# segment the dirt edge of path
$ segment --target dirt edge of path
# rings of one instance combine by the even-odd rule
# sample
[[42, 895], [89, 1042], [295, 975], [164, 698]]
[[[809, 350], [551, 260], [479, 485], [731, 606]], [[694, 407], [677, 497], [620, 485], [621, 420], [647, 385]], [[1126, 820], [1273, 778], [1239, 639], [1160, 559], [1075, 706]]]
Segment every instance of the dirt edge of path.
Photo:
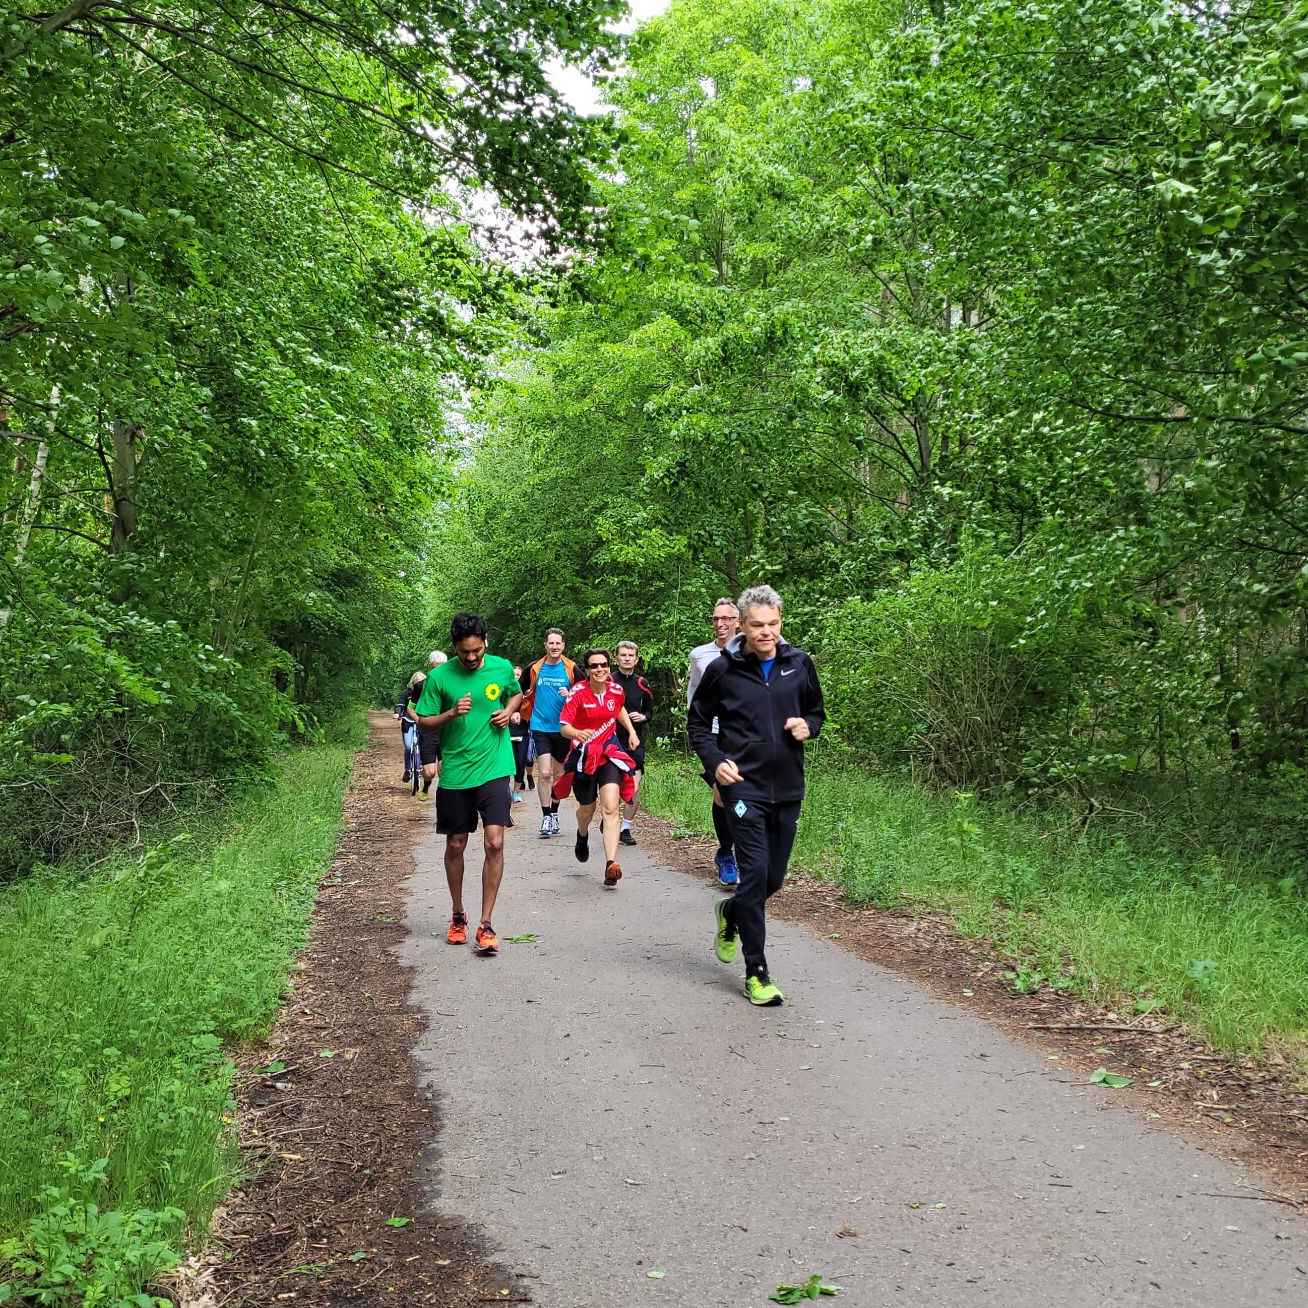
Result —
[[320, 883], [308, 943], [295, 964], [285, 1006], [265, 1046], [239, 1054], [235, 1127], [250, 1180], [229, 1195], [213, 1221], [210, 1250], [189, 1263], [175, 1289], [186, 1308], [237, 1308], [284, 1304], [329, 1308], [383, 1303], [466, 1308], [487, 1303], [531, 1303], [531, 1289], [496, 1263], [484, 1232], [455, 1218], [428, 1212], [418, 1173], [419, 1159], [433, 1150], [440, 1119], [439, 1087], [426, 1087], [412, 1056], [425, 1020], [410, 1004], [410, 969], [398, 962], [409, 876], [414, 872], [413, 838], [427, 822], [426, 808], [397, 786], [400, 753], [391, 716], [372, 712], [368, 746], [356, 756], [353, 779], [345, 795], [343, 832], [331, 867]]
[[[1182, 1026], [1145, 1015], [1133, 1017], [1044, 986], [1020, 995], [1004, 975], [1015, 966], [989, 938], [962, 938], [945, 915], [849, 904], [834, 883], [792, 872], [782, 892], [769, 901], [769, 914], [801, 925], [860, 957], [918, 982], [940, 997], [991, 1022], [1013, 1038], [1035, 1048], [1072, 1083], [1089, 1085], [1096, 1070], [1132, 1078], [1132, 1086], [1105, 1092], [1152, 1124], [1176, 1131], [1206, 1151], [1239, 1163], [1267, 1183], [1236, 1197], [1280, 1204], [1308, 1216], [1308, 1099], [1271, 1060], [1265, 1064], [1221, 1054], [1197, 1040]], [[639, 845], [670, 867], [697, 876], [712, 890], [719, 891], [713, 868], [714, 841], [696, 836], [673, 836], [672, 823], [646, 813], [638, 821]], [[712, 918], [706, 909], [706, 949], [712, 934]]]

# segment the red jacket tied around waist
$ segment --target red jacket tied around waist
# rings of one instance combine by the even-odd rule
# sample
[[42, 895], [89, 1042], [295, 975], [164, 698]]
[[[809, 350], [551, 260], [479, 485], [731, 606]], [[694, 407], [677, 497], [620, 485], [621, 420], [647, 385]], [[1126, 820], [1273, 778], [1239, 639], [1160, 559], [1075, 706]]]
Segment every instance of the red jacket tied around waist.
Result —
[[616, 735], [616, 723], [610, 722], [600, 733], [585, 743], [575, 742], [565, 761], [562, 774], [554, 783], [552, 794], [555, 800], [564, 800], [571, 794], [576, 774], [594, 775], [605, 762], [613, 762], [621, 770], [620, 795], [622, 802], [628, 802], [634, 797], [636, 788], [634, 773], [636, 765], [634, 759], [621, 748]]

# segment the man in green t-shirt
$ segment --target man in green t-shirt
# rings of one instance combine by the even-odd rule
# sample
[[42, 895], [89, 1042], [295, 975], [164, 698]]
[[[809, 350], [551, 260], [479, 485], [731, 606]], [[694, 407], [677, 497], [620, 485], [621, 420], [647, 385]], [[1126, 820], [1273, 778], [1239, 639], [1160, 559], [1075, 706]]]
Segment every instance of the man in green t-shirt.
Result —
[[464, 855], [469, 835], [481, 821], [484, 831], [481, 919], [474, 936], [477, 954], [495, 956], [500, 944], [490, 921], [502, 877], [505, 828], [510, 822], [511, 800], [509, 781], [516, 769], [508, 725], [522, 698], [521, 687], [508, 660], [487, 653], [485, 620], [474, 613], [459, 613], [451, 623], [451, 642], [457, 658], [434, 669], [427, 677], [414, 711], [421, 729], [441, 732], [442, 764], [437, 789], [437, 831], [446, 836], [444, 864], [452, 901], [452, 917], [446, 940], [456, 945], [467, 941], [467, 919], [463, 906]]

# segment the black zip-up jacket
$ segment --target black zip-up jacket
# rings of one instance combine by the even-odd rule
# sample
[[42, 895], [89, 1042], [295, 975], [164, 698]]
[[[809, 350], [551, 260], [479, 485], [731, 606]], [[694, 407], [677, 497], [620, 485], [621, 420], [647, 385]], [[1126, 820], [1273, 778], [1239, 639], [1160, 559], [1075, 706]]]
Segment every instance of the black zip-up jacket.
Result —
[[646, 721], [633, 724], [642, 745], [646, 742], [653, 708], [653, 696], [651, 688], [643, 675], [634, 671], [630, 674], [625, 674], [615, 668], [611, 673], [611, 680], [622, 687], [625, 696], [624, 705], [628, 713], [637, 712], [645, 715]]
[[[734, 760], [743, 780], [728, 789], [732, 796], [772, 802], [798, 802], [804, 795], [803, 745], [783, 729], [786, 719], [803, 716], [815, 738], [826, 721], [823, 697], [813, 660], [802, 650], [780, 641], [769, 679], [765, 680], [757, 656], [744, 650], [743, 637], [737, 635], [705, 671], [689, 708], [688, 727], [691, 743], [710, 778], [723, 760]], [[719, 722], [716, 737], [711, 729], [715, 716]]]

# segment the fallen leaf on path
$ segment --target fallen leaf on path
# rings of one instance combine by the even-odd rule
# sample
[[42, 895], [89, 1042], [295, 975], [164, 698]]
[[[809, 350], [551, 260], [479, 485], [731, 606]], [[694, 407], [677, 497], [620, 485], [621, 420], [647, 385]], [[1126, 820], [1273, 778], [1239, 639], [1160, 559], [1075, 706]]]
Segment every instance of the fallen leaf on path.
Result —
[[661, 1270], [651, 1270], [646, 1273], [647, 1278], [652, 1279], [665, 1279], [666, 1273]]
[[392, 1216], [386, 1220], [385, 1224], [389, 1227], [402, 1227], [406, 1226], [412, 1222], [412, 1218], [408, 1217]]
[[1092, 1083], [1101, 1084], [1113, 1088], [1123, 1088], [1132, 1084], [1133, 1077], [1109, 1073], [1104, 1067], [1100, 1067], [1091, 1074], [1090, 1079]]
[[842, 1287], [823, 1283], [820, 1274], [815, 1274], [802, 1284], [782, 1284], [769, 1296], [769, 1300], [779, 1303], [794, 1304], [807, 1300], [814, 1300], [822, 1296], [835, 1296]]

